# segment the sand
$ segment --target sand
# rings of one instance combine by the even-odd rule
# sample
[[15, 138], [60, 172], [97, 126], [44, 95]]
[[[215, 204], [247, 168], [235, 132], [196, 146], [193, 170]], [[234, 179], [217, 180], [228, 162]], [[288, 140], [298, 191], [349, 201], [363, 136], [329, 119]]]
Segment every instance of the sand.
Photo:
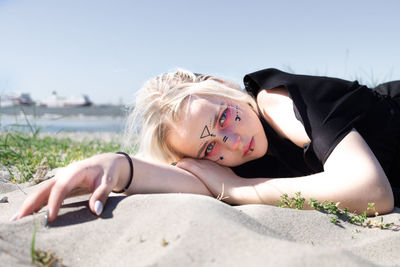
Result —
[[[400, 232], [395, 231], [363, 228], [343, 222], [338, 225], [331, 223], [329, 215], [316, 211], [306, 211], [286, 209], [265, 205], [231, 206], [210, 197], [187, 194], [168, 194], [136, 195], [125, 197], [113, 194], [109, 199], [101, 216], [94, 216], [87, 207], [88, 196], [75, 197], [65, 201], [58, 218], [46, 228], [44, 220], [46, 208], [36, 214], [11, 223], [7, 221], [17, 210], [26, 196], [34, 187], [20, 189], [16, 186], [0, 182], [0, 198], [7, 197], [9, 203], [0, 203], [0, 266], [25, 266], [31, 264], [30, 247], [35, 221], [39, 224], [36, 239], [36, 248], [55, 252], [65, 266], [353, 266], [400, 265]], [[383, 216], [385, 221], [399, 222], [400, 210], [396, 209], [393, 213]]]
[[[65, 201], [58, 218], [46, 228], [44, 219], [46, 207], [36, 214], [11, 223], [8, 221], [16, 212], [26, 197], [35, 187], [28, 184], [15, 185], [8, 182], [7, 173], [0, 170], [0, 200], [6, 197], [8, 202], [0, 203], [0, 266], [31, 266], [30, 248], [35, 222], [39, 225], [36, 237], [36, 249], [53, 251], [61, 259], [63, 266], [313, 266], [400, 266], [400, 231], [396, 231], [364, 228], [343, 222], [337, 225], [330, 222], [330, 216], [321, 212], [284, 209], [266, 205], [253, 205], [231, 206], [210, 197], [187, 194], [162, 194], [123, 196], [112, 193], [100, 217], [93, 215], [87, 207], [88, 196], [75, 197]], [[98, 138], [104, 140], [115, 139], [115, 135], [85, 133], [71, 134], [70, 138]], [[400, 224], [400, 209], [395, 209], [392, 213], [383, 216], [385, 222], [393, 222]], [[65, 133], [57, 136], [66, 137]]]

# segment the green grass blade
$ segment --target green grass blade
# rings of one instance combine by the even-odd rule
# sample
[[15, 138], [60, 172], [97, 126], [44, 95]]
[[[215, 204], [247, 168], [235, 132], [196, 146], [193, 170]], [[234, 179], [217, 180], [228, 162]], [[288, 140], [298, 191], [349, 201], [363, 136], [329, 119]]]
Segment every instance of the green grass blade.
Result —
[[38, 226], [37, 225], [37, 221], [35, 220], [34, 226], [34, 230], [31, 243], [31, 257], [32, 263], [35, 263], [35, 249], [36, 235]]

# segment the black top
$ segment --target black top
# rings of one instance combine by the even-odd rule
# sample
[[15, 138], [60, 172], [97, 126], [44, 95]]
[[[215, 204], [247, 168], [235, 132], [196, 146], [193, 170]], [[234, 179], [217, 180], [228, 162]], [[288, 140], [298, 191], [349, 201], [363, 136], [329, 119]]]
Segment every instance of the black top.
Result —
[[293, 107], [296, 117], [303, 125], [311, 141], [301, 149], [289, 140], [280, 136], [265, 120], [261, 118], [269, 143], [268, 153], [263, 157], [232, 169], [240, 176], [248, 178], [261, 177], [289, 177], [302, 176], [323, 171], [323, 165], [336, 145], [354, 128], [360, 133], [376, 156], [387, 176], [392, 187], [395, 197], [395, 205], [400, 207], [400, 81], [389, 82], [378, 86], [372, 90], [355, 82], [347, 81], [335, 78], [290, 74], [274, 69], [266, 69], [249, 74], [244, 77], [244, 83], [247, 91], [255, 97], [261, 88], [267, 90], [278, 87], [285, 87], [293, 101]]

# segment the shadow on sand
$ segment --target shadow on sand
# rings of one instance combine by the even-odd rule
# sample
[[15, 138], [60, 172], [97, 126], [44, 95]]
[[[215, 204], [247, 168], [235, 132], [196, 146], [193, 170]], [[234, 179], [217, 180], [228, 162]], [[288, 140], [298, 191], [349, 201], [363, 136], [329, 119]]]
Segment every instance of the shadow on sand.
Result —
[[91, 212], [88, 205], [88, 201], [81, 201], [62, 205], [62, 209], [64, 208], [73, 209], [72, 211], [68, 211], [58, 216], [55, 221], [51, 222], [48, 226], [53, 228], [54, 227], [61, 227], [79, 224], [93, 221], [99, 219], [99, 218], [104, 219], [109, 219], [113, 218], [113, 212], [121, 200], [125, 198], [125, 196], [113, 196], [108, 198], [107, 202], [101, 215], [99, 217]]

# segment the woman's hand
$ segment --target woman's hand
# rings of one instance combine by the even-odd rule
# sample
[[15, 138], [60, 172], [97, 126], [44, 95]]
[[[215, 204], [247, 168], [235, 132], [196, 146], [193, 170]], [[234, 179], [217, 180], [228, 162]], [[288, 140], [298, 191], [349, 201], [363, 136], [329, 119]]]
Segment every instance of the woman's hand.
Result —
[[204, 160], [185, 158], [178, 162], [176, 166], [187, 171], [191, 173], [201, 180], [208, 189], [214, 196], [231, 204], [239, 204], [241, 197], [237, 189], [243, 185], [243, 181], [244, 179], [236, 175], [230, 168], [219, 165], [216, 163], [209, 160]]
[[120, 178], [127, 173], [126, 167], [128, 163], [125, 156], [113, 153], [108, 153], [99, 155], [77, 162], [71, 164], [59, 170], [54, 178], [42, 183], [34, 192], [30, 194], [24, 202], [16, 216], [12, 219], [18, 219], [37, 211], [47, 204], [48, 208], [48, 222], [53, 221], [56, 217], [63, 200], [69, 196], [77, 190], [82, 189], [88, 193], [92, 192], [89, 202], [89, 207], [93, 213], [100, 215], [110, 192], [115, 188], [120, 189], [126, 185], [122, 183], [127, 179]]

